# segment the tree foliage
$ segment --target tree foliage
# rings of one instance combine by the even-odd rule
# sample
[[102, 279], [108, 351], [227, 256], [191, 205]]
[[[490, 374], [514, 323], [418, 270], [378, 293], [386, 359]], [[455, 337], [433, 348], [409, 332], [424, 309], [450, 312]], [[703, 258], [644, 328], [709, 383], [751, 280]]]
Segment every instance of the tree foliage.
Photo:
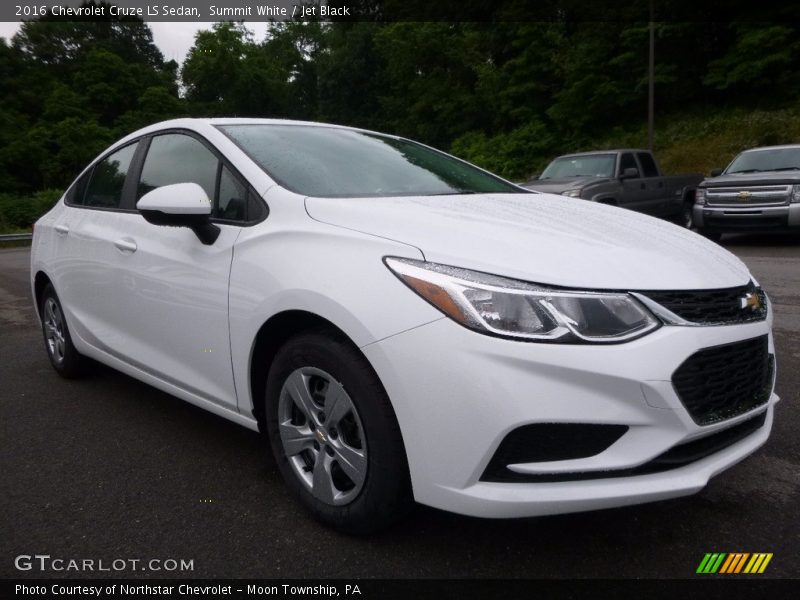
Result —
[[[26, 21], [11, 41], [0, 40], [0, 184], [4, 192], [22, 194], [66, 186], [88, 162], [112, 140], [148, 124], [173, 117], [229, 115], [321, 120], [397, 133], [446, 149], [511, 178], [523, 178], [553, 154], [583, 148], [627, 130], [632, 144], [645, 144], [642, 125], [646, 119], [648, 24], [622, 20], [597, 23], [575, 21], [552, 0], [546, 21], [448, 22], [382, 22], [378, 3], [364, 1], [374, 8], [375, 22], [274, 22], [263, 39], [256, 39], [242, 23], [219, 23], [198, 34], [181, 67], [173, 61], [166, 62], [154, 43], [150, 28], [139, 19], [69, 21], [53, 18]], [[800, 29], [794, 21], [775, 23], [661, 22], [656, 26], [656, 119], [665, 119], [677, 111], [707, 111], [720, 106], [745, 110], [794, 109], [800, 88]], [[510, 0], [493, 4], [492, 14], [510, 16], [520, 5]]]

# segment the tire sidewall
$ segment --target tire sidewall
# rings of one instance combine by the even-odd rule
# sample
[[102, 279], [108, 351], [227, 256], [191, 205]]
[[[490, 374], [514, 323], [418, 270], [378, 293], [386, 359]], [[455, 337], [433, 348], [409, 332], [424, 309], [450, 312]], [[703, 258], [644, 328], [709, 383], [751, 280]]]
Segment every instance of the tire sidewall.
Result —
[[[41, 330], [45, 346], [45, 350], [49, 360], [54, 369], [61, 375], [68, 378], [79, 376], [83, 370], [83, 358], [78, 352], [73, 344], [69, 327], [67, 322], [67, 318], [59, 298], [52, 284], [48, 284], [43, 291], [39, 308], [41, 319]], [[45, 326], [45, 306], [48, 299], [52, 298], [60, 311], [65, 342], [64, 347], [64, 358], [59, 364], [49, 350]]]
[[[321, 334], [303, 334], [287, 342], [276, 355], [268, 374], [265, 397], [265, 411], [267, 431], [273, 455], [290, 491], [320, 520], [338, 529], [354, 533], [368, 532], [393, 520], [391, 515], [382, 514], [385, 507], [397, 505], [406, 499], [408, 474], [404, 451], [395, 419], [380, 381], [357, 350], [340, 340], [331, 339]], [[278, 402], [283, 385], [290, 374], [300, 367], [315, 367], [328, 373], [342, 385], [352, 400], [361, 421], [367, 450], [367, 473], [362, 489], [354, 500], [343, 506], [331, 506], [315, 498], [298, 478], [284, 452], [278, 428]]]

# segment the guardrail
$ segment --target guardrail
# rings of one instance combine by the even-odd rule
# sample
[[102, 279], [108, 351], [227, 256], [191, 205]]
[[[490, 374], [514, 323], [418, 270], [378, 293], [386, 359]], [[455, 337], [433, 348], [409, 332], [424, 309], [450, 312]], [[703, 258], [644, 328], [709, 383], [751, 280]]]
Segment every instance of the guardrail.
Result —
[[0, 234], [0, 242], [9, 241], [32, 241], [32, 233], [20, 233], [18, 234]]

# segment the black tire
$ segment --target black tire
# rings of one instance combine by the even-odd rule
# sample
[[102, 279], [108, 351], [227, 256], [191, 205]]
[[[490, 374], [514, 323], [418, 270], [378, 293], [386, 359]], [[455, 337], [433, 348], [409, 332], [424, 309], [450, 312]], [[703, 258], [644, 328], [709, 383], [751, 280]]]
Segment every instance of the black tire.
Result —
[[694, 204], [694, 200], [685, 200], [682, 206], [681, 211], [678, 217], [678, 224], [687, 229], [692, 230], [696, 230], [693, 213]]
[[53, 367], [59, 375], [65, 378], [75, 378], [85, 374], [88, 363], [88, 359], [79, 353], [74, 346], [60, 301], [52, 285], [48, 283], [43, 291], [40, 301], [40, 311], [42, 327], [42, 332], [48, 357]]
[[700, 229], [699, 232], [702, 236], [714, 242], [719, 243], [722, 237], [722, 233], [713, 231], [703, 230], [705, 229]]
[[[272, 451], [280, 471], [290, 491], [321, 522], [345, 533], [364, 534], [383, 529], [405, 516], [413, 504], [407, 460], [398, 423], [388, 397], [380, 381], [366, 360], [352, 344], [337, 331], [326, 330], [301, 334], [289, 340], [278, 352], [268, 372], [265, 399], [265, 410], [267, 431]], [[292, 388], [291, 381], [301, 381], [315, 403], [312, 411], [329, 407], [327, 391], [343, 389], [353, 411], [346, 414], [352, 423], [358, 422], [353, 436], [365, 453], [365, 475], [359, 484], [345, 477], [343, 489], [353, 486], [346, 492], [340, 492], [335, 484], [333, 493], [353, 495], [344, 504], [336, 505], [323, 501], [312, 492], [318, 463], [326, 452], [331, 461], [330, 474], [337, 469], [339, 477], [344, 472], [337, 462], [341, 456], [333, 449], [339, 435], [339, 443], [345, 443], [344, 418], [339, 422], [343, 433], [337, 433], [333, 419], [314, 424], [288, 390]], [[279, 429], [279, 422], [311, 432], [313, 446], [288, 456]], [[296, 411], [290, 421], [286, 419], [286, 410]], [[303, 433], [302, 447], [308, 444], [308, 433]], [[332, 376], [328, 384], [319, 385], [328, 375]], [[311, 391], [314, 386], [325, 391]], [[336, 481], [332, 473], [329, 481]]]

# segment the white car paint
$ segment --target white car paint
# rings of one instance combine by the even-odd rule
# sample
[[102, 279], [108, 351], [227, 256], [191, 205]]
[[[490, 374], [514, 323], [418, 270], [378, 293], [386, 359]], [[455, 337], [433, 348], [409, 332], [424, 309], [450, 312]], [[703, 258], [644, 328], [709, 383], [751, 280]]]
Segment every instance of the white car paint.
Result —
[[[554, 286], [622, 290], [716, 289], [747, 284], [751, 277], [743, 263], [715, 244], [675, 226], [633, 212], [548, 194], [521, 194], [385, 198], [306, 198], [277, 184], [214, 124], [270, 122], [244, 119], [181, 119], [152, 126], [128, 136], [114, 147], [152, 132], [180, 128], [200, 134], [232, 163], [269, 206], [269, 218], [251, 227], [220, 224], [221, 233], [214, 245], [202, 245], [190, 229], [152, 226], [138, 214], [75, 208], [60, 202], [36, 224], [31, 259], [32, 277], [43, 272], [59, 293], [77, 350], [163, 390], [255, 430], [251, 384], [252, 352], [258, 331], [270, 318], [290, 310], [304, 310], [332, 322], [359, 347], [385, 386], [398, 419], [408, 457], [414, 496], [419, 502], [455, 512], [488, 517], [523, 516], [602, 508], [679, 496], [697, 491], [714, 475], [755, 450], [769, 436], [777, 395], [755, 411], [703, 428], [692, 422], [669, 381], [673, 371], [699, 349], [768, 334], [772, 353], [771, 319], [740, 325], [701, 327], [667, 326], [632, 342], [605, 346], [526, 343], [482, 335], [458, 325], [403, 285], [381, 260], [388, 256], [436, 262]], [[479, 478], [503, 436], [522, 424], [541, 422], [624, 423], [632, 428], [617, 444], [589, 459], [517, 465], [512, 470], [531, 473], [607, 470], [641, 465], [676, 444], [723, 429], [767, 410], [767, 423], [754, 434], [720, 452], [678, 469], [643, 476], [551, 483], [490, 483]]]

